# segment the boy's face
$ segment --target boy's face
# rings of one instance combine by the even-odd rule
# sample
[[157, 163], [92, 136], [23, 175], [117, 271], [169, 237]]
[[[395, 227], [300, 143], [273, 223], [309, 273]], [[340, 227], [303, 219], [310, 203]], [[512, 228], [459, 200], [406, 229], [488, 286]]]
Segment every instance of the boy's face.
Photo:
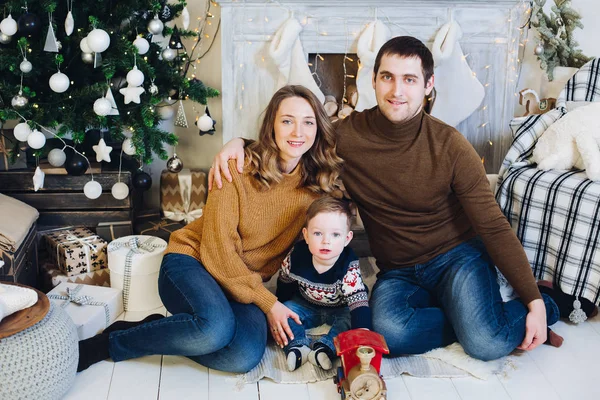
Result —
[[318, 260], [326, 264], [331, 261], [335, 262], [345, 247], [353, 237], [353, 232], [348, 230], [347, 219], [346, 215], [335, 212], [329, 212], [318, 214], [308, 222], [308, 226], [303, 229], [304, 238], [308, 245], [311, 254]]

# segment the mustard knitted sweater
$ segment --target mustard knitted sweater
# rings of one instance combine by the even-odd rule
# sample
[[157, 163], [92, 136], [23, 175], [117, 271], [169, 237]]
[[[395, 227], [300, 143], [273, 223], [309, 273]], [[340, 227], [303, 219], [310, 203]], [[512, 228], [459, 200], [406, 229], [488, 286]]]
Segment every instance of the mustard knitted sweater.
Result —
[[242, 175], [237, 172], [234, 161], [230, 161], [229, 167], [233, 178], [232, 184], [225, 180], [222, 190], [213, 190], [209, 193], [202, 217], [172, 234], [166, 253], [177, 253], [189, 255], [197, 259], [215, 279], [231, 299], [245, 304], [254, 303], [266, 314], [278, 299], [262, 284], [276, 273], [286, 255], [298, 237], [304, 223], [307, 208], [319, 195], [299, 186], [301, 177], [300, 168], [296, 168], [291, 174], [284, 174], [284, 180], [267, 190], [261, 190], [256, 180], [245, 170]]

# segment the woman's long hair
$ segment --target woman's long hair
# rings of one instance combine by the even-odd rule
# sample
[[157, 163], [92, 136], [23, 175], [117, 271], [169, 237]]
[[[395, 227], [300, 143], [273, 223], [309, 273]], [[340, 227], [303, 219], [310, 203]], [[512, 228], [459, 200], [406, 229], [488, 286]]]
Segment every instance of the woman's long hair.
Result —
[[279, 155], [280, 151], [276, 143], [274, 129], [277, 112], [282, 102], [287, 98], [296, 97], [305, 99], [310, 105], [315, 113], [317, 128], [314, 145], [300, 159], [301, 177], [300, 186], [317, 193], [330, 193], [338, 189], [339, 177], [343, 160], [336, 154], [336, 146], [335, 131], [322, 105], [316, 96], [308, 89], [299, 85], [289, 85], [281, 88], [274, 94], [265, 111], [258, 140], [245, 148], [245, 152], [250, 174], [256, 178], [262, 188], [266, 190], [283, 179], [283, 161]]

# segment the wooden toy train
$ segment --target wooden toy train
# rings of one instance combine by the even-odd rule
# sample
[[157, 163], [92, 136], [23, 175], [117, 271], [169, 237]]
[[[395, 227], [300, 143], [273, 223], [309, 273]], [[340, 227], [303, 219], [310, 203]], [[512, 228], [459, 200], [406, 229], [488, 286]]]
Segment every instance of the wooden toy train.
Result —
[[362, 329], [356, 329], [340, 333], [334, 340], [336, 351], [342, 362], [342, 366], [338, 370], [338, 374], [334, 379], [342, 400], [386, 400], [387, 391], [385, 383], [380, 374], [382, 354], [389, 354], [389, 350], [383, 336], [375, 332]]

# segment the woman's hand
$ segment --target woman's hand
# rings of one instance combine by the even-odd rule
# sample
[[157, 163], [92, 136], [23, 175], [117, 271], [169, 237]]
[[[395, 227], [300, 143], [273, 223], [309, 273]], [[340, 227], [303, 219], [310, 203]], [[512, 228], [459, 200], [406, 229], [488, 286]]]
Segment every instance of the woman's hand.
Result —
[[223, 173], [226, 179], [230, 182], [232, 181], [232, 177], [230, 171], [229, 172], [228, 160], [232, 159], [236, 160], [237, 169], [239, 173], [243, 173], [244, 157], [244, 141], [240, 138], [234, 138], [229, 141], [214, 158], [212, 165], [209, 171], [208, 180], [208, 186], [209, 192], [213, 188], [213, 179], [218, 189], [222, 188], [221, 172]]
[[293, 341], [294, 337], [288, 323], [288, 318], [291, 318], [300, 325], [302, 324], [298, 315], [280, 302], [278, 300], [267, 314], [268, 325], [271, 333], [277, 344], [282, 348], [288, 344], [288, 338]]
[[542, 299], [537, 299], [530, 302], [528, 306], [529, 311], [526, 317], [526, 332], [524, 340], [517, 348], [523, 350], [530, 351], [542, 344], [547, 340], [547, 330], [546, 311], [544, 303]]

